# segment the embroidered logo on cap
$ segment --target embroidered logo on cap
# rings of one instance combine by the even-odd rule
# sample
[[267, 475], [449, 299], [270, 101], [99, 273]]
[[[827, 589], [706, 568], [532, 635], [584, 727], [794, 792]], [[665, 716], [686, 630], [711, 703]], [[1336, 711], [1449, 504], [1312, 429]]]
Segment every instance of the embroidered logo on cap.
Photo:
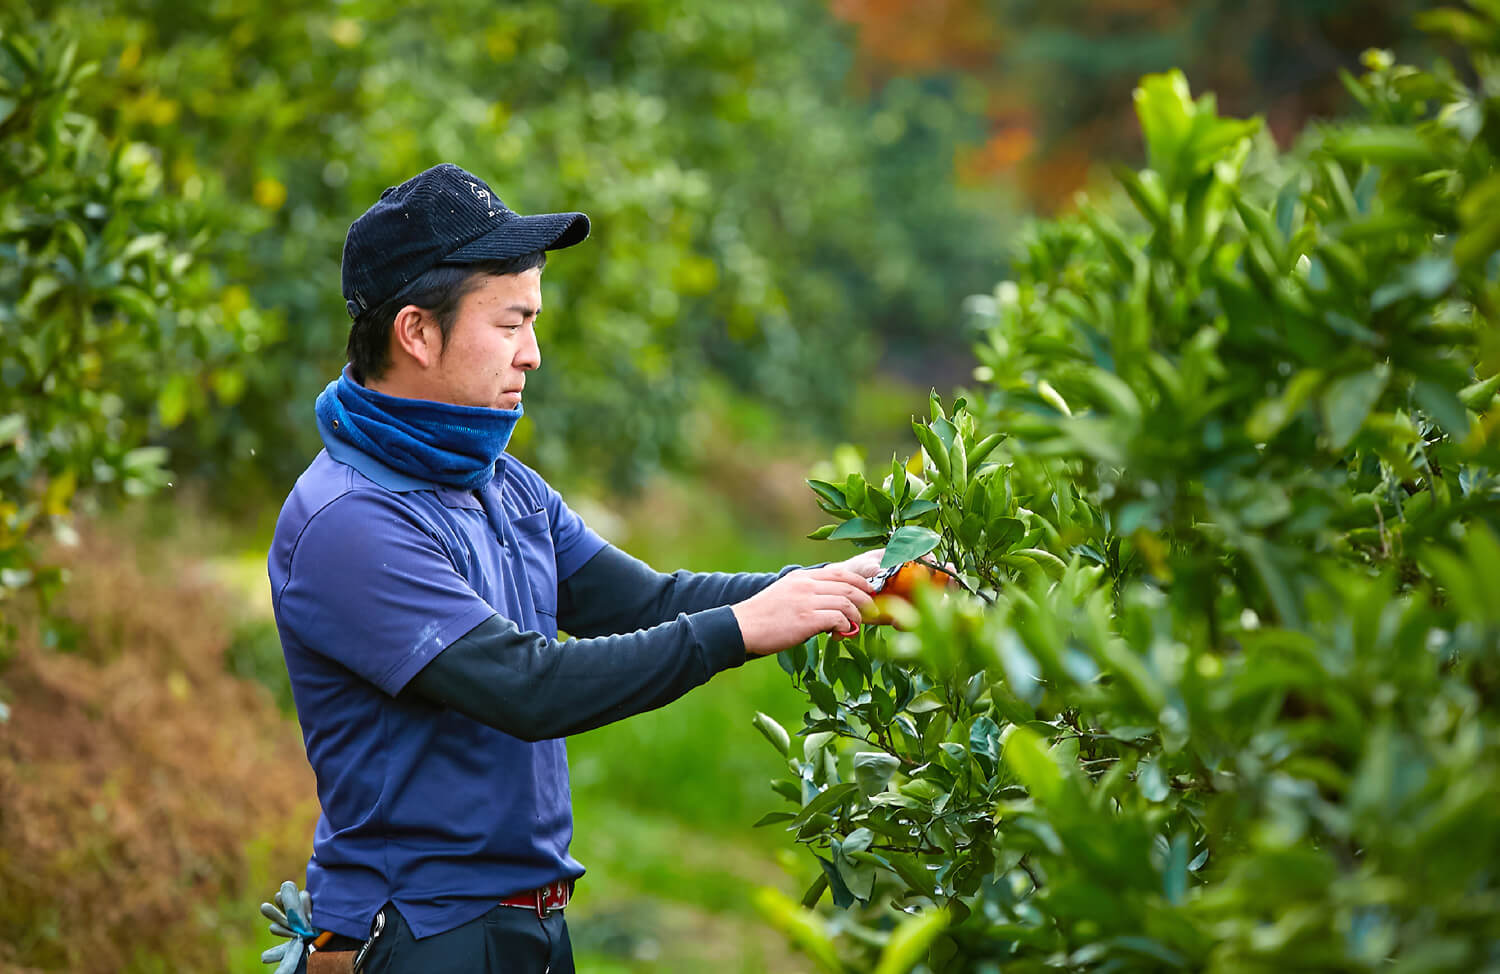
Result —
[[474, 182], [470, 181], [467, 184], [473, 194], [482, 204], [488, 211], [487, 216], [494, 216], [495, 212], [491, 207], [491, 195], [489, 191], [481, 187]]

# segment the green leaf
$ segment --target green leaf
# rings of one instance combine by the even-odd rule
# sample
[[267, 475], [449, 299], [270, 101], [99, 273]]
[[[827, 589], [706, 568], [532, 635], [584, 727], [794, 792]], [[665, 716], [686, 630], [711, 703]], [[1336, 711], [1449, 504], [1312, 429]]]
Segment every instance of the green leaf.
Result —
[[931, 461], [941, 481], [945, 483], [949, 480], [950, 476], [949, 456], [947, 447], [943, 445], [930, 427], [924, 424], [913, 422], [913, 430], [925, 453]]
[[1450, 436], [1461, 437], [1467, 434], [1469, 426], [1467, 414], [1462, 403], [1453, 391], [1437, 383], [1425, 380], [1418, 380], [1413, 387], [1413, 393], [1418, 403]]
[[943, 786], [928, 778], [915, 778], [900, 785], [897, 790], [900, 794], [910, 797], [928, 805], [932, 805], [949, 793]]
[[854, 904], [856, 897], [847, 884], [834, 863], [818, 855], [817, 859], [826, 878], [833, 903], [838, 909], [848, 909]]
[[867, 489], [867, 502], [870, 506], [875, 520], [879, 523], [884, 524], [889, 522], [895, 511], [895, 503], [893, 498], [883, 490], [872, 484]]
[[886, 531], [884, 526], [864, 517], [856, 517], [842, 523], [828, 535], [828, 540], [865, 540], [876, 539], [885, 537]]
[[991, 519], [985, 529], [985, 535], [987, 543], [991, 548], [1012, 545], [1024, 537], [1026, 529], [1022, 521], [1016, 518], [1004, 516]]
[[1006, 437], [1004, 433], [994, 433], [983, 438], [969, 451], [967, 457], [970, 468], [977, 470], [980, 465]]
[[[862, 847], [852, 849], [848, 848], [855, 834], [851, 832], [851, 837], [835, 849], [834, 864], [845, 886], [855, 898], [862, 903], [869, 903], [877, 877], [877, 871], [870, 855], [862, 851]], [[857, 830], [867, 836], [871, 835], [868, 829]]]
[[881, 568], [887, 568], [914, 560], [933, 551], [941, 541], [941, 537], [937, 532], [925, 527], [914, 525], [904, 525], [895, 531], [886, 545], [884, 554], [881, 561]]
[[1303, 369], [1287, 383], [1281, 395], [1274, 398], [1260, 401], [1246, 423], [1246, 433], [1256, 442], [1266, 442], [1272, 439], [1294, 419], [1325, 378], [1321, 369]]
[[907, 974], [924, 956], [937, 937], [950, 925], [950, 914], [941, 908], [906, 918], [896, 927], [882, 952], [874, 974]]
[[845, 855], [852, 855], [856, 853], [863, 852], [869, 848], [875, 837], [873, 832], [868, 828], [861, 827], [850, 832], [842, 844], [841, 849]]
[[789, 822], [795, 819], [795, 814], [788, 812], [768, 812], [755, 822], [751, 827], [756, 828], [763, 827], [784, 822]]
[[187, 415], [190, 407], [190, 394], [191, 390], [188, 377], [178, 374], [170, 377], [162, 386], [157, 397], [157, 409], [162, 425], [170, 430], [180, 425]]
[[927, 690], [918, 695], [909, 702], [905, 709], [912, 714], [920, 714], [942, 709], [947, 705], [938, 690]]
[[854, 659], [849, 657], [844, 657], [837, 660], [835, 667], [837, 675], [837, 682], [842, 685], [848, 697], [854, 698], [862, 694], [865, 688], [864, 684], [866, 677], [864, 671]]
[[1003, 756], [1006, 764], [1037, 800], [1050, 804], [1060, 796], [1063, 783], [1061, 771], [1050, 755], [1040, 736], [1029, 728], [1022, 726], [1013, 726], [1003, 745]]
[[752, 721], [754, 725], [779, 752], [784, 757], [789, 756], [790, 737], [787, 731], [773, 718], [762, 712], [756, 712]]
[[1370, 369], [1335, 380], [1323, 394], [1322, 399], [1325, 426], [1333, 449], [1342, 451], [1363, 425], [1366, 418], [1378, 401], [1388, 382], [1390, 370], [1384, 362]]
[[818, 837], [834, 828], [837, 823], [833, 816], [826, 813], [818, 813], [808, 817], [798, 826], [789, 826], [789, 830], [795, 827], [797, 839], [804, 841]]
[[1100, 943], [1106, 947], [1115, 947], [1153, 959], [1174, 968], [1184, 968], [1188, 966], [1186, 959], [1179, 953], [1150, 938], [1126, 935], [1114, 937]]
[[853, 758], [853, 770], [857, 784], [863, 793], [868, 797], [883, 791], [899, 767], [900, 762], [896, 757], [884, 752], [856, 752]]
[[1009, 688], [1018, 698], [1034, 706], [1040, 701], [1043, 691], [1040, 679], [1040, 668], [1032, 654], [1027, 650], [1018, 634], [1012, 629], [999, 634], [994, 650], [999, 660]]
[[933, 421], [930, 428], [945, 451], [951, 451], [954, 442], [958, 437], [957, 429], [952, 421], [940, 418]]
[[1457, 266], [1450, 257], [1427, 257], [1413, 262], [1400, 270], [1393, 281], [1378, 288], [1371, 297], [1371, 307], [1375, 310], [1381, 310], [1400, 300], [1415, 296], [1431, 301], [1442, 295], [1452, 286], [1457, 276]]
[[1095, 393], [1095, 399], [1110, 414], [1132, 420], [1138, 420], [1142, 412], [1141, 404], [1133, 389], [1123, 379], [1111, 372], [1097, 368], [1090, 368], [1084, 375], [1085, 380]]
[[1147, 148], [1147, 162], [1150, 168], [1161, 175], [1170, 187], [1174, 187], [1191, 126], [1191, 119], [1194, 109], [1187, 80], [1182, 72], [1174, 70], [1167, 73], [1143, 77], [1134, 92], [1134, 103]]
[[127, 285], [119, 285], [108, 289], [105, 296], [128, 316], [137, 319], [137, 325], [150, 321], [156, 317], [158, 310], [156, 303], [138, 288]]
[[829, 483], [819, 480], [809, 479], [805, 483], [833, 510], [829, 512], [848, 510], [848, 506], [843, 490]]
[[824, 892], [828, 889], [828, 877], [820, 870], [817, 875], [804, 893], [801, 899], [801, 905], [810, 910], [814, 908]]
[[756, 891], [754, 898], [755, 907], [767, 921], [786, 936], [800, 949], [831, 974], [841, 974], [844, 970], [825, 922], [816, 914], [792, 901], [775, 889], [764, 887]]
[[769, 784], [772, 790], [783, 797], [800, 805], [801, 799], [801, 786], [799, 782], [786, 779], [775, 779]]
[[986, 759], [992, 769], [999, 759], [999, 747], [1000, 729], [992, 719], [986, 716], [976, 718], [970, 730], [969, 747], [973, 753]]
[[925, 895], [932, 895], [935, 884], [935, 874], [924, 866], [914, 855], [898, 853], [889, 853], [887, 858], [897, 875], [912, 889]]
[[1116, 166], [1112, 172], [1123, 186], [1138, 210], [1158, 233], [1170, 233], [1169, 204], [1157, 173], [1147, 169], [1139, 174], [1123, 166]]
[[859, 788], [855, 782], [843, 782], [830, 786], [810, 800], [796, 816], [795, 821], [803, 822], [819, 814], [831, 814], [833, 810], [839, 808], [855, 795]]
[[939, 509], [939, 505], [934, 501], [925, 499], [917, 499], [911, 501], [904, 506], [900, 513], [900, 519], [904, 522], [915, 520], [923, 516]]
[[803, 749], [804, 759], [811, 763], [820, 753], [836, 736], [833, 732], [822, 731], [809, 734], [804, 738]]
[[1157, 759], [1151, 758], [1140, 763], [1137, 782], [1143, 797], [1152, 802], [1162, 802], [1170, 793], [1170, 787]]
[[1167, 901], [1176, 906], [1182, 905], [1186, 898], [1189, 851], [1189, 843], [1186, 835], [1178, 834], [1172, 838], [1163, 872], [1163, 888]]
[[1051, 552], [1041, 549], [1028, 547], [1012, 550], [1002, 557], [1003, 562], [1014, 567], [1023, 568], [1031, 566], [1039, 566], [1054, 578], [1061, 578], [1068, 566], [1060, 558]]
[[1193, 102], [1185, 76], [1178, 69], [1162, 74], [1145, 76], [1134, 93], [1135, 106], [1146, 142], [1149, 167], [1161, 176], [1168, 194], [1185, 192], [1195, 177], [1236, 156], [1243, 158], [1243, 142], [1259, 128], [1259, 120], [1235, 120], [1218, 118], [1214, 96], [1208, 94]]
[[868, 485], [862, 474], [852, 472], [847, 478], [843, 489], [849, 508], [857, 514], [869, 516], [875, 514], [868, 499]]
[[968, 467], [965, 444], [962, 436], [955, 435], [949, 453], [950, 478], [955, 492], [961, 497], [966, 490], [968, 485]]
[[[1488, 378], [1478, 381], [1462, 389], [1458, 394], [1459, 401], [1467, 408], [1482, 411], [1490, 404], [1500, 386], [1500, 371]], [[0, 442], [5, 442], [5, 435], [0, 431]]]
[[1419, 29], [1431, 33], [1442, 35], [1468, 48], [1486, 49], [1500, 46], [1500, 35], [1494, 23], [1466, 11], [1449, 8], [1422, 11], [1415, 14], [1414, 22]]
[[890, 481], [891, 497], [895, 504], [899, 506], [907, 501], [911, 493], [911, 486], [904, 462], [893, 453]]
[[168, 458], [168, 452], [165, 447], [155, 446], [132, 448], [122, 459], [122, 466], [124, 470], [138, 474], [158, 472]]
[[17, 442], [24, 437], [27, 427], [26, 417], [18, 412], [0, 416], [0, 445], [9, 445]]
[[815, 706], [826, 714], [833, 716], [837, 714], [838, 710], [837, 700], [830, 686], [818, 680], [810, 679], [804, 683], [805, 689]]
[[1415, 128], [1390, 125], [1363, 125], [1333, 133], [1323, 140], [1323, 149], [1338, 159], [1353, 162], [1365, 162], [1386, 165], [1416, 165], [1431, 164], [1436, 161], [1432, 145]]

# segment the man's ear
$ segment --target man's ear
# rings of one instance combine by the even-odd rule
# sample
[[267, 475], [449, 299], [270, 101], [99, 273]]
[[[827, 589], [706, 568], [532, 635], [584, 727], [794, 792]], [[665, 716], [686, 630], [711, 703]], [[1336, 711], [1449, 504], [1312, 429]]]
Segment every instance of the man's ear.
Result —
[[420, 368], [428, 368], [437, 362], [441, 351], [441, 335], [437, 322], [428, 312], [414, 305], [406, 305], [396, 314], [392, 329], [392, 354], [394, 358], [404, 355]]

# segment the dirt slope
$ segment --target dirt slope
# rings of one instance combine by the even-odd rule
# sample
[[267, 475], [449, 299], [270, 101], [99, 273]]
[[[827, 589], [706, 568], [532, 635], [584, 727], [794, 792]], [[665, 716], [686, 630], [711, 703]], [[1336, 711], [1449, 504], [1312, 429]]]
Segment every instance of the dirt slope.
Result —
[[89, 528], [78, 547], [60, 553], [74, 576], [63, 599], [65, 651], [45, 650], [36, 618], [18, 619], [22, 636], [9, 663], [0, 663], [0, 694], [12, 713], [0, 736], [0, 969], [116, 973], [148, 954], [167, 954], [178, 971], [224, 969], [220, 908], [228, 900], [271, 893], [247, 890], [252, 846], [258, 867], [280, 877], [302, 876], [316, 812], [313, 782], [293, 723], [282, 719], [263, 687], [228, 675], [222, 660], [238, 610], [198, 561], [126, 542], [127, 532]]

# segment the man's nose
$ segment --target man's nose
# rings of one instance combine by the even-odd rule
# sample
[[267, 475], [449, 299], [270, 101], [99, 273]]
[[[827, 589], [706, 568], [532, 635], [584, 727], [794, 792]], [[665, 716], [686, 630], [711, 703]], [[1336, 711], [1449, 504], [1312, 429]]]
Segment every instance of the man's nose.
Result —
[[540, 367], [541, 359], [541, 353], [534, 329], [529, 327], [525, 331], [525, 339], [518, 349], [514, 364], [518, 368], [524, 370], [534, 370]]

